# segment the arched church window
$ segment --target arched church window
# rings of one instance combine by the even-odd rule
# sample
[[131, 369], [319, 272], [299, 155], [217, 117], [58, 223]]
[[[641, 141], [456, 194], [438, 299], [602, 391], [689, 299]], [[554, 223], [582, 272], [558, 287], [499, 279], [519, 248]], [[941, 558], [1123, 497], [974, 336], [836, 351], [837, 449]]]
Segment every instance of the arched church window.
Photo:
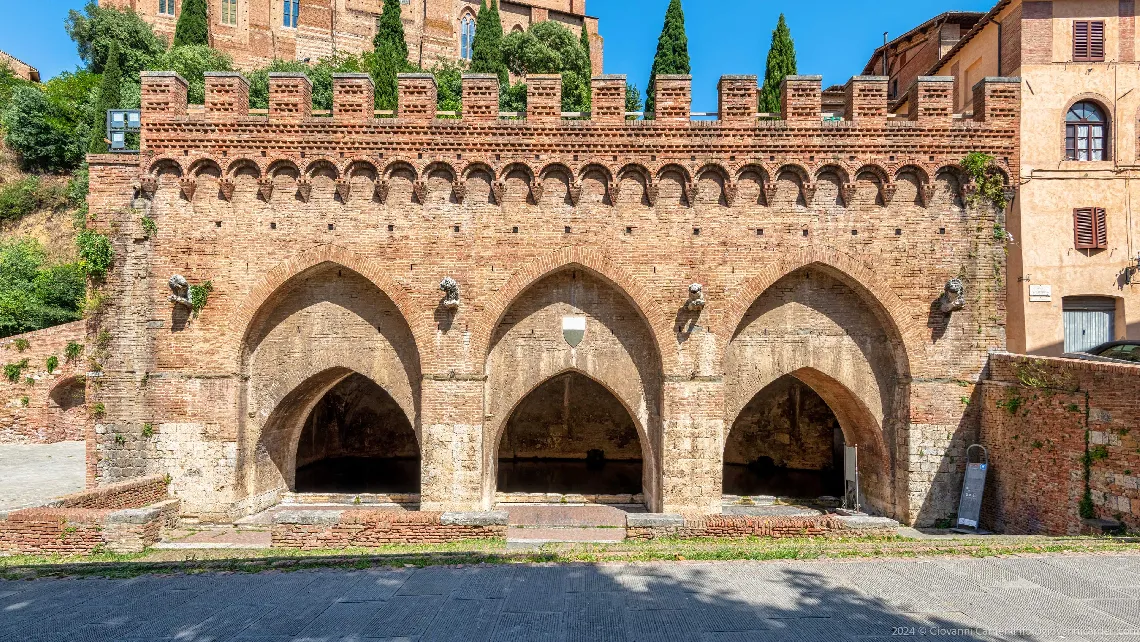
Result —
[[475, 19], [469, 14], [465, 14], [461, 21], [461, 46], [460, 57], [465, 60], [471, 60], [473, 56], [473, 44], [475, 33]]
[[1107, 121], [1103, 110], [1096, 103], [1089, 101], [1082, 101], [1074, 104], [1066, 115], [1066, 156], [1067, 160], [1086, 161], [1101, 161], [1106, 159]]

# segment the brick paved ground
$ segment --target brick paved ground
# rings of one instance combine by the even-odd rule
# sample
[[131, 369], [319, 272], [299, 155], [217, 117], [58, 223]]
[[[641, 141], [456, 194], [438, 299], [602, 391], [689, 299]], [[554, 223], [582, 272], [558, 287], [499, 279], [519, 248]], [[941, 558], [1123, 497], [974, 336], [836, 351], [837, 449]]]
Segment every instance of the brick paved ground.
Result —
[[[38, 641], [139, 640], [306, 642], [376, 639], [426, 642], [438, 640], [696, 642], [883, 640], [910, 637], [921, 639], [1116, 642], [1140, 641], [1140, 556], [1070, 556], [1060, 557], [780, 563], [677, 563], [642, 565], [509, 566], [358, 571], [330, 570], [259, 574], [209, 574], [126, 579], [47, 579], [0, 583], [0, 640]], [[965, 629], [950, 636], [945, 629]]]
[[70, 441], [51, 444], [0, 444], [0, 511], [38, 505], [52, 498], [80, 491], [84, 488], [85, 462], [84, 442]]

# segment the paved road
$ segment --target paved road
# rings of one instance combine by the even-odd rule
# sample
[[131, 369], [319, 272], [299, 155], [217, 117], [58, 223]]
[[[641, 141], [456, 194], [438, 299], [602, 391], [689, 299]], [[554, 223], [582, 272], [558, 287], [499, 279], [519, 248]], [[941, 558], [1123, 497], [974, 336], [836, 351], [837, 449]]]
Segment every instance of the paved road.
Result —
[[81, 440], [51, 444], [0, 444], [0, 511], [38, 505], [52, 498], [82, 490], [85, 482], [85, 445]]
[[51, 579], [0, 583], [0, 641], [153, 640], [263, 642], [353, 640], [607, 642], [821, 642], [900, 639], [1137, 642], [1140, 633], [1140, 557], [1083, 557], [779, 563], [679, 563], [644, 565], [507, 566], [356, 571], [336, 570], [102, 579]]

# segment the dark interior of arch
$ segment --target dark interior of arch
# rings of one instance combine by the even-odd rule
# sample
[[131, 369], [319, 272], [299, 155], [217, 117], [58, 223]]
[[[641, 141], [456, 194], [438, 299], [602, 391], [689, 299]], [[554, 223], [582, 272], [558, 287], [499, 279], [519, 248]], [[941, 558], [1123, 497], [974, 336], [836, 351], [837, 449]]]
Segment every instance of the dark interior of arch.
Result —
[[415, 433], [404, 411], [386, 391], [370, 379], [360, 374], [352, 374], [335, 386], [316, 404], [306, 421], [298, 444], [295, 488], [297, 492], [346, 493], [418, 493], [420, 488], [420, 456]]
[[634, 420], [621, 402], [605, 387], [586, 376], [572, 372], [556, 376], [540, 385], [523, 399], [509, 418], [499, 444], [497, 488], [499, 492], [609, 494], [636, 494], [642, 492], [642, 450]]
[[843, 497], [843, 434], [835, 414], [823, 399], [809, 386], [791, 376], [783, 376], [757, 393], [737, 417], [729, 433], [724, 455], [723, 489], [726, 494], [749, 496], [765, 495], [801, 499], [815, 499], [822, 496]]

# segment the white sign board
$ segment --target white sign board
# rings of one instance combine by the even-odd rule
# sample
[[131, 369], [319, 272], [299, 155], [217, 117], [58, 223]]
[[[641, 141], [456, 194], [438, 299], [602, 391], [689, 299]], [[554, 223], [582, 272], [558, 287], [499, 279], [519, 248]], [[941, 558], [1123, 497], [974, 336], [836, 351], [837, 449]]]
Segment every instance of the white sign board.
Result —
[[1029, 298], [1030, 302], [1052, 302], [1052, 289], [1051, 285], [1029, 285]]

